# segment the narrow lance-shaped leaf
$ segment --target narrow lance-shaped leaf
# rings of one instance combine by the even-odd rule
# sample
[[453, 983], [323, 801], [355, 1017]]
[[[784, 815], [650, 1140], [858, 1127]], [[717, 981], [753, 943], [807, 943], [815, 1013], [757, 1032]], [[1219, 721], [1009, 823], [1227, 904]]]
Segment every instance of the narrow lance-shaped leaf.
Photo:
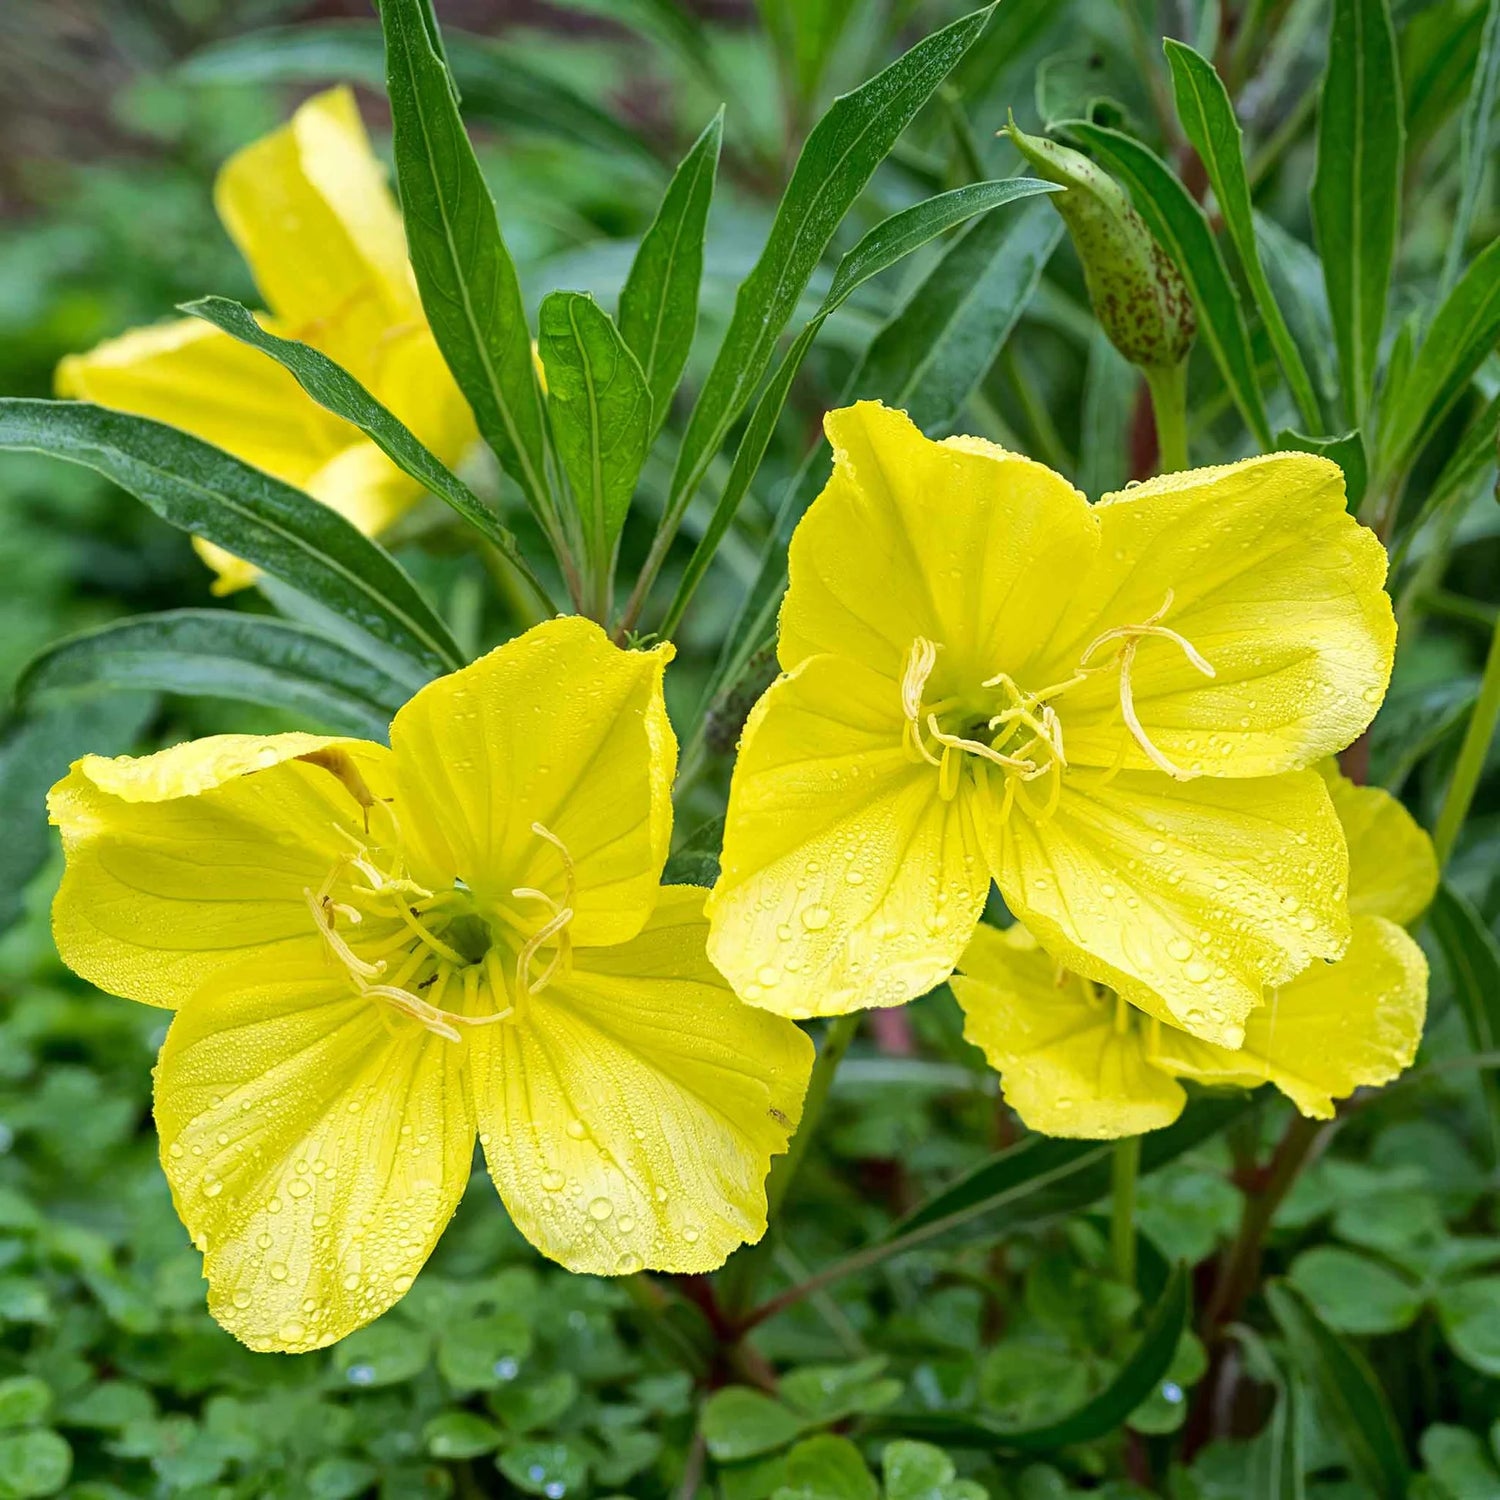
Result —
[[1346, 415], [1353, 424], [1362, 423], [1372, 393], [1397, 238], [1404, 126], [1396, 45], [1387, 0], [1333, 0], [1328, 62], [1319, 103], [1317, 161], [1311, 192], [1314, 232], [1323, 267], [1338, 354]]
[[1401, 1436], [1385, 1394], [1363, 1356], [1319, 1320], [1301, 1296], [1282, 1282], [1271, 1282], [1266, 1289], [1267, 1299], [1296, 1365], [1316, 1388], [1333, 1437], [1345, 1448], [1354, 1475], [1380, 1500], [1405, 1500], [1409, 1474]]
[[87, 751], [108, 756], [130, 751], [156, 712], [157, 697], [150, 693], [115, 693], [72, 697], [37, 707], [0, 737], [0, 844], [0, 932], [6, 929], [20, 916], [25, 889], [55, 846], [48, 828], [45, 804], [48, 787], [65, 774], [71, 761]]
[[[465, 117], [501, 123], [509, 129], [574, 141], [606, 153], [660, 166], [655, 149], [643, 136], [562, 80], [536, 67], [517, 47], [448, 28], [443, 49], [458, 88]], [[378, 92], [386, 83], [384, 42], [378, 23], [356, 20], [306, 23], [260, 30], [216, 42], [189, 57], [179, 75], [193, 83], [355, 83]]]
[[1362, 434], [1357, 430], [1330, 437], [1313, 436], [1290, 429], [1282, 429], [1276, 434], [1275, 451], [1302, 451], [1326, 457], [1337, 463], [1343, 471], [1348, 509], [1356, 513], [1367, 487], [1368, 467]]
[[[1476, 1052], [1500, 1051], [1500, 945], [1480, 915], [1462, 895], [1445, 884], [1439, 888], [1427, 916], [1428, 925], [1440, 945], [1471, 1045]], [[1480, 1084], [1487, 1108], [1494, 1159], [1500, 1164], [1500, 1075], [1487, 1069], [1480, 1073]]]
[[1182, 1266], [1174, 1268], [1134, 1351], [1100, 1392], [1060, 1419], [1035, 1428], [1009, 1429], [958, 1413], [899, 1409], [874, 1416], [870, 1426], [933, 1438], [955, 1446], [976, 1446], [1024, 1452], [1049, 1452], [1069, 1445], [1093, 1441], [1115, 1431], [1160, 1384], [1167, 1374], [1191, 1313], [1190, 1289]]
[[555, 441], [596, 567], [607, 570], [650, 442], [652, 401], [642, 369], [609, 316], [586, 294], [554, 291], [541, 304], [539, 348], [546, 374]]
[[387, 52], [387, 79], [394, 133], [394, 152], [409, 251], [424, 309], [440, 349], [475, 414], [480, 431], [550, 533], [556, 528], [545, 473], [544, 421], [519, 283], [497, 220], [495, 206], [460, 118], [457, 96], [441, 51], [429, 0], [383, 0], [380, 7]]
[[170, 524], [225, 548], [349, 621], [406, 665], [400, 674], [414, 686], [463, 662], [453, 638], [406, 574], [389, 555], [333, 509], [200, 440], [164, 424], [83, 403], [8, 398], [0, 402], [0, 448], [33, 450], [93, 468], [136, 496]]
[[1238, 296], [1203, 210], [1167, 165], [1148, 148], [1124, 133], [1082, 121], [1070, 121], [1062, 128], [1101, 157], [1106, 168], [1125, 180], [1135, 205], [1153, 233], [1172, 256], [1189, 285], [1203, 332], [1246, 424], [1263, 450], [1271, 447], [1270, 427], [1257, 381], [1251, 344]]
[[545, 606], [552, 606], [548, 595], [520, 551], [516, 539], [495, 514], [396, 417], [355, 378], [321, 352], [299, 341], [284, 339], [267, 331], [247, 308], [223, 297], [209, 297], [182, 305], [181, 310], [208, 321], [240, 341], [261, 350], [290, 372], [305, 392], [320, 405], [349, 422], [371, 439], [400, 469], [448, 505], [493, 544], [522, 575]]
[[289, 621], [228, 610], [184, 609], [119, 621], [65, 638], [48, 647], [29, 663], [17, 684], [16, 697], [23, 704], [50, 694], [96, 688], [143, 688], [252, 702], [290, 710], [331, 729], [383, 740], [391, 717], [411, 693], [409, 687], [325, 635]]
[[1440, 294], [1446, 294], [1456, 282], [1486, 176], [1485, 164], [1492, 160], [1495, 140], [1497, 105], [1500, 101], [1500, 0], [1488, 0], [1473, 80], [1462, 116], [1458, 170], [1459, 197], [1450, 231], [1439, 287]]
[[1058, 190], [1055, 185], [1026, 178], [1012, 178], [969, 185], [918, 203], [876, 225], [841, 259], [825, 299], [782, 358], [760, 398], [736, 452], [731, 471], [711, 521], [692, 556], [660, 630], [670, 636], [729, 527], [761, 463], [798, 370], [824, 321], [866, 282], [951, 227], [1005, 203]]
[[1310, 377], [1266, 277], [1256, 243], [1250, 190], [1242, 152], [1242, 133], [1227, 90], [1212, 64], [1184, 43], [1168, 38], [1164, 44], [1173, 79], [1178, 117], [1187, 136], [1205, 166], [1223, 219], [1263, 322], [1304, 423], [1313, 431], [1321, 427], [1321, 415]]
[[698, 138], [674, 174], [655, 219], [643, 237], [621, 292], [619, 303], [619, 330], [643, 369], [653, 402], [652, 436], [662, 427], [691, 349], [697, 324], [705, 229], [713, 193], [721, 143], [724, 112], [722, 107]]
[[692, 414], [675, 467], [664, 531], [672, 533], [714, 453], [762, 378], [782, 332], [836, 228], [908, 124], [981, 33], [994, 7], [989, 5], [928, 36], [860, 88], [836, 100], [809, 135], [780, 204], [765, 249], [738, 292], [731, 323]]
[[1495, 240], [1475, 259], [1440, 307], [1396, 393], [1394, 407], [1381, 444], [1383, 464], [1397, 471], [1414, 455], [1421, 440], [1455, 402], [1500, 340], [1500, 240]]

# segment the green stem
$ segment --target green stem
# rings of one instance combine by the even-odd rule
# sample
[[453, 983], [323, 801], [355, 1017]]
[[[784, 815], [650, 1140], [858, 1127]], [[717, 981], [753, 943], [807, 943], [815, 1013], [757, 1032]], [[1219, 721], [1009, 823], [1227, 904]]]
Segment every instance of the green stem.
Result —
[[1142, 367], [1150, 394], [1158, 446], [1158, 472], [1163, 473], [1176, 472], [1188, 468], [1186, 360], [1169, 367]]
[[1482, 774], [1491, 742], [1500, 719], [1500, 625], [1492, 634], [1483, 677], [1433, 835], [1433, 841], [1440, 866], [1446, 864], [1468, 813]]
[[768, 1219], [775, 1219], [798, 1172], [819, 1123], [835, 1074], [857, 1031], [861, 1018], [859, 1011], [832, 1018], [816, 1058], [805, 1097], [798, 1130], [791, 1140], [787, 1154], [774, 1162], [767, 1183]]
[[[826, 1031], [811, 1074], [798, 1127], [786, 1154], [773, 1160], [767, 1182], [767, 1225], [775, 1226], [781, 1208], [803, 1162], [818, 1125], [837, 1069], [860, 1025], [860, 1012], [834, 1017]], [[741, 1250], [723, 1273], [720, 1301], [731, 1317], [739, 1317], [751, 1304], [772, 1253], [772, 1226], [759, 1243]]]
[[1136, 1282], [1136, 1230], [1135, 1226], [1136, 1192], [1139, 1171], [1141, 1140], [1138, 1135], [1119, 1139], [1115, 1144], [1112, 1165], [1111, 1247], [1116, 1276], [1125, 1285], [1134, 1289]]

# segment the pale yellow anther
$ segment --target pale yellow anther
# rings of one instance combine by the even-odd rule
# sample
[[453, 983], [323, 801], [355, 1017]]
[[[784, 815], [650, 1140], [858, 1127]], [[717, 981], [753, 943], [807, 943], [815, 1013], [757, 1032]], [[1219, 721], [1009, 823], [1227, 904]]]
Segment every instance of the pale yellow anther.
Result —
[[[538, 821], [531, 825], [533, 833], [553, 846], [561, 857], [564, 870], [564, 895], [561, 903], [545, 892], [532, 887], [518, 887], [511, 890], [515, 898], [537, 900], [551, 909], [552, 915], [525, 944], [516, 958], [514, 994], [518, 997], [538, 994], [571, 960], [571, 943], [567, 929], [574, 916], [573, 904], [576, 892], [576, 870], [570, 854], [564, 842]], [[555, 936], [559, 942], [549, 966], [537, 980], [530, 977], [530, 966], [540, 948]]]
[[1085, 672], [1100, 670], [1103, 665], [1091, 667], [1090, 660], [1101, 647], [1113, 641], [1123, 642], [1112, 663], [1118, 665], [1121, 712], [1128, 730], [1149, 760], [1163, 772], [1180, 781], [1195, 779], [1200, 773], [1180, 768], [1156, 747], [1141, 724], [1135, 708], [1131, 675], [1137, 649], [1142, 638], [1155, 637], [1171, 640], [1181, 649], [1191, 665], [1210, 679], [1216, 675], [1213, 667], [1183, 635], [1159, 623], [1171, 608], [1175, 595], [1169, 589], [1161, 607], [1139, 624], [1114, 627], [1100, 634], [1084, 651], [1079, 660], [1080, 671]]

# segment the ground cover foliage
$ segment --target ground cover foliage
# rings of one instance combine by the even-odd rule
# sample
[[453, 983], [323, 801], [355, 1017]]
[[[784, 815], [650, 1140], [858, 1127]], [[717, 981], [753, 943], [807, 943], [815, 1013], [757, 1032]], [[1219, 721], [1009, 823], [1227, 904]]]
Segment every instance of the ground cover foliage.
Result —
[[[420, 0], [361, 7], [250, 0], [54, 7], [22, 2], [0, 21], [8, 46], [0, 188], [0, 447], [0, 676], [12, 698], [0, 758], [0, 1497], [710, 1496], [791, 1500], [1294, 1496], [1480, 1500], [1500, 1492], [1500, 754], [1499, 258], [1495, 196], [1500, 0], [1004, 0], [991, 13], [911, 0], [780, 0], [695, 7], [659, 0], [437, 5], [454, 102]], [[41, 810], [46, 789], [81, 752], [147, 751], [208, 733], [322, 729], [376, 734], [411, 688], [519, 633], [551, 602], [678, 645], [666, 692], [683, 753], [669, 879], [712, 885], [737, 734], [768, 681], [789, 530], [828, 476], [822, 413], [863, 396], [906, 409], [927, 434], [974, 433], [1047, 462], [1093, 497], [1160, 468], [1150, 389], [1100, 325], [1074, 240], [1004, 126], [1021, 130], [1084, 150], [1120, 184], [1186, 287], [1196, 332], [1161, 441], [1208, 465], [1280, 448], [1326, 453], [1343, 468], [1352, 508], [1387, 543], [1400, 640], [1388, 699], [1344, 770], [1397, 796], [1436, 840], [1444, 882], [1416, 934], [1432, 964], [1426, 1035], [1410, 1073], [1314, 1122], [1273, 1091], [1193, 1091], [1179, 1122], [1145, 1137], [1125, 1183], [1115, 1145], [1034, 1135], [1010, 1112], [946, 985], [904, 1009], [807, 1027], [823, 1051], [794, 1165], [774, 1175], [771, 1234], [711, 1277], [578, 1277], [540, 1258], [507, 1220], [481, 1170], [425, 1272], [390, 1313], [325, 1352], [255, 1355], [218, 1327], [160, 1167], [149, 1101], [166, 1014], [98, 993], [62, 968], [47, 923], [62, 863]], [[467, 202], [475, 238], [413, 246], [419, 276], [497, 286], [541, 343], [552, 402], [573, 401], [623, 338], [640, 378], [574, 451], [506, 419], [526, 351], [491, 406], [443, 344], [500, 463], [438, 464], [378, 407], [360, 424], [430, 492], [373, 547], [282, 502], [296, 548], [201, 492], [244, 497], [244, 469], [135, 425], [46, 406], [59, 360], [179, 307], [254, 340], [255, 285], [214, 219], [211, 185], [223, 159], [335, 84], [350, 84], [406, 201]], [[252, 558], [267, 586], [216, 600], [185, 530]], [[347, 416], [359, 400], [300, 345], [268, 351]], [[412, 126], [462, 114], [477, 155], [418, 153]], [[635, 255], [660, 211], [702, 273]], [[498, 202], [503, 248], [482, 233], [483, 186]], [[834, 104], [888, 67], [884, 86]]]

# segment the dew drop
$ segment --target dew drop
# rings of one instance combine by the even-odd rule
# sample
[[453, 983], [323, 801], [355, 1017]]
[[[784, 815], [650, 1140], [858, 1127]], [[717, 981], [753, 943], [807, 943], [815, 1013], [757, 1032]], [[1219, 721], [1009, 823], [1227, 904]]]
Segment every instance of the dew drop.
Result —
[[614, 1211], [613, 1204], [606, 1198], [600, 1197], [592, 1200], [588, 1206], [588, 1212], [591, 1218], [599, 1222], [603, 1222], [611, 1217]]
[[564, 1187], [566, 1180], [564, 1173], [554, 1170], [550, 1170], [542, 1173], [541, 1182], [544, 1189], [549, 1192], [558, 1192]]
[[827, 906], [815, 905], [804, 910], [801, 916], [801, 921], [804, 928], [809, 931], [820, 931], [826, 927], [830, 919], [831, 914]]

